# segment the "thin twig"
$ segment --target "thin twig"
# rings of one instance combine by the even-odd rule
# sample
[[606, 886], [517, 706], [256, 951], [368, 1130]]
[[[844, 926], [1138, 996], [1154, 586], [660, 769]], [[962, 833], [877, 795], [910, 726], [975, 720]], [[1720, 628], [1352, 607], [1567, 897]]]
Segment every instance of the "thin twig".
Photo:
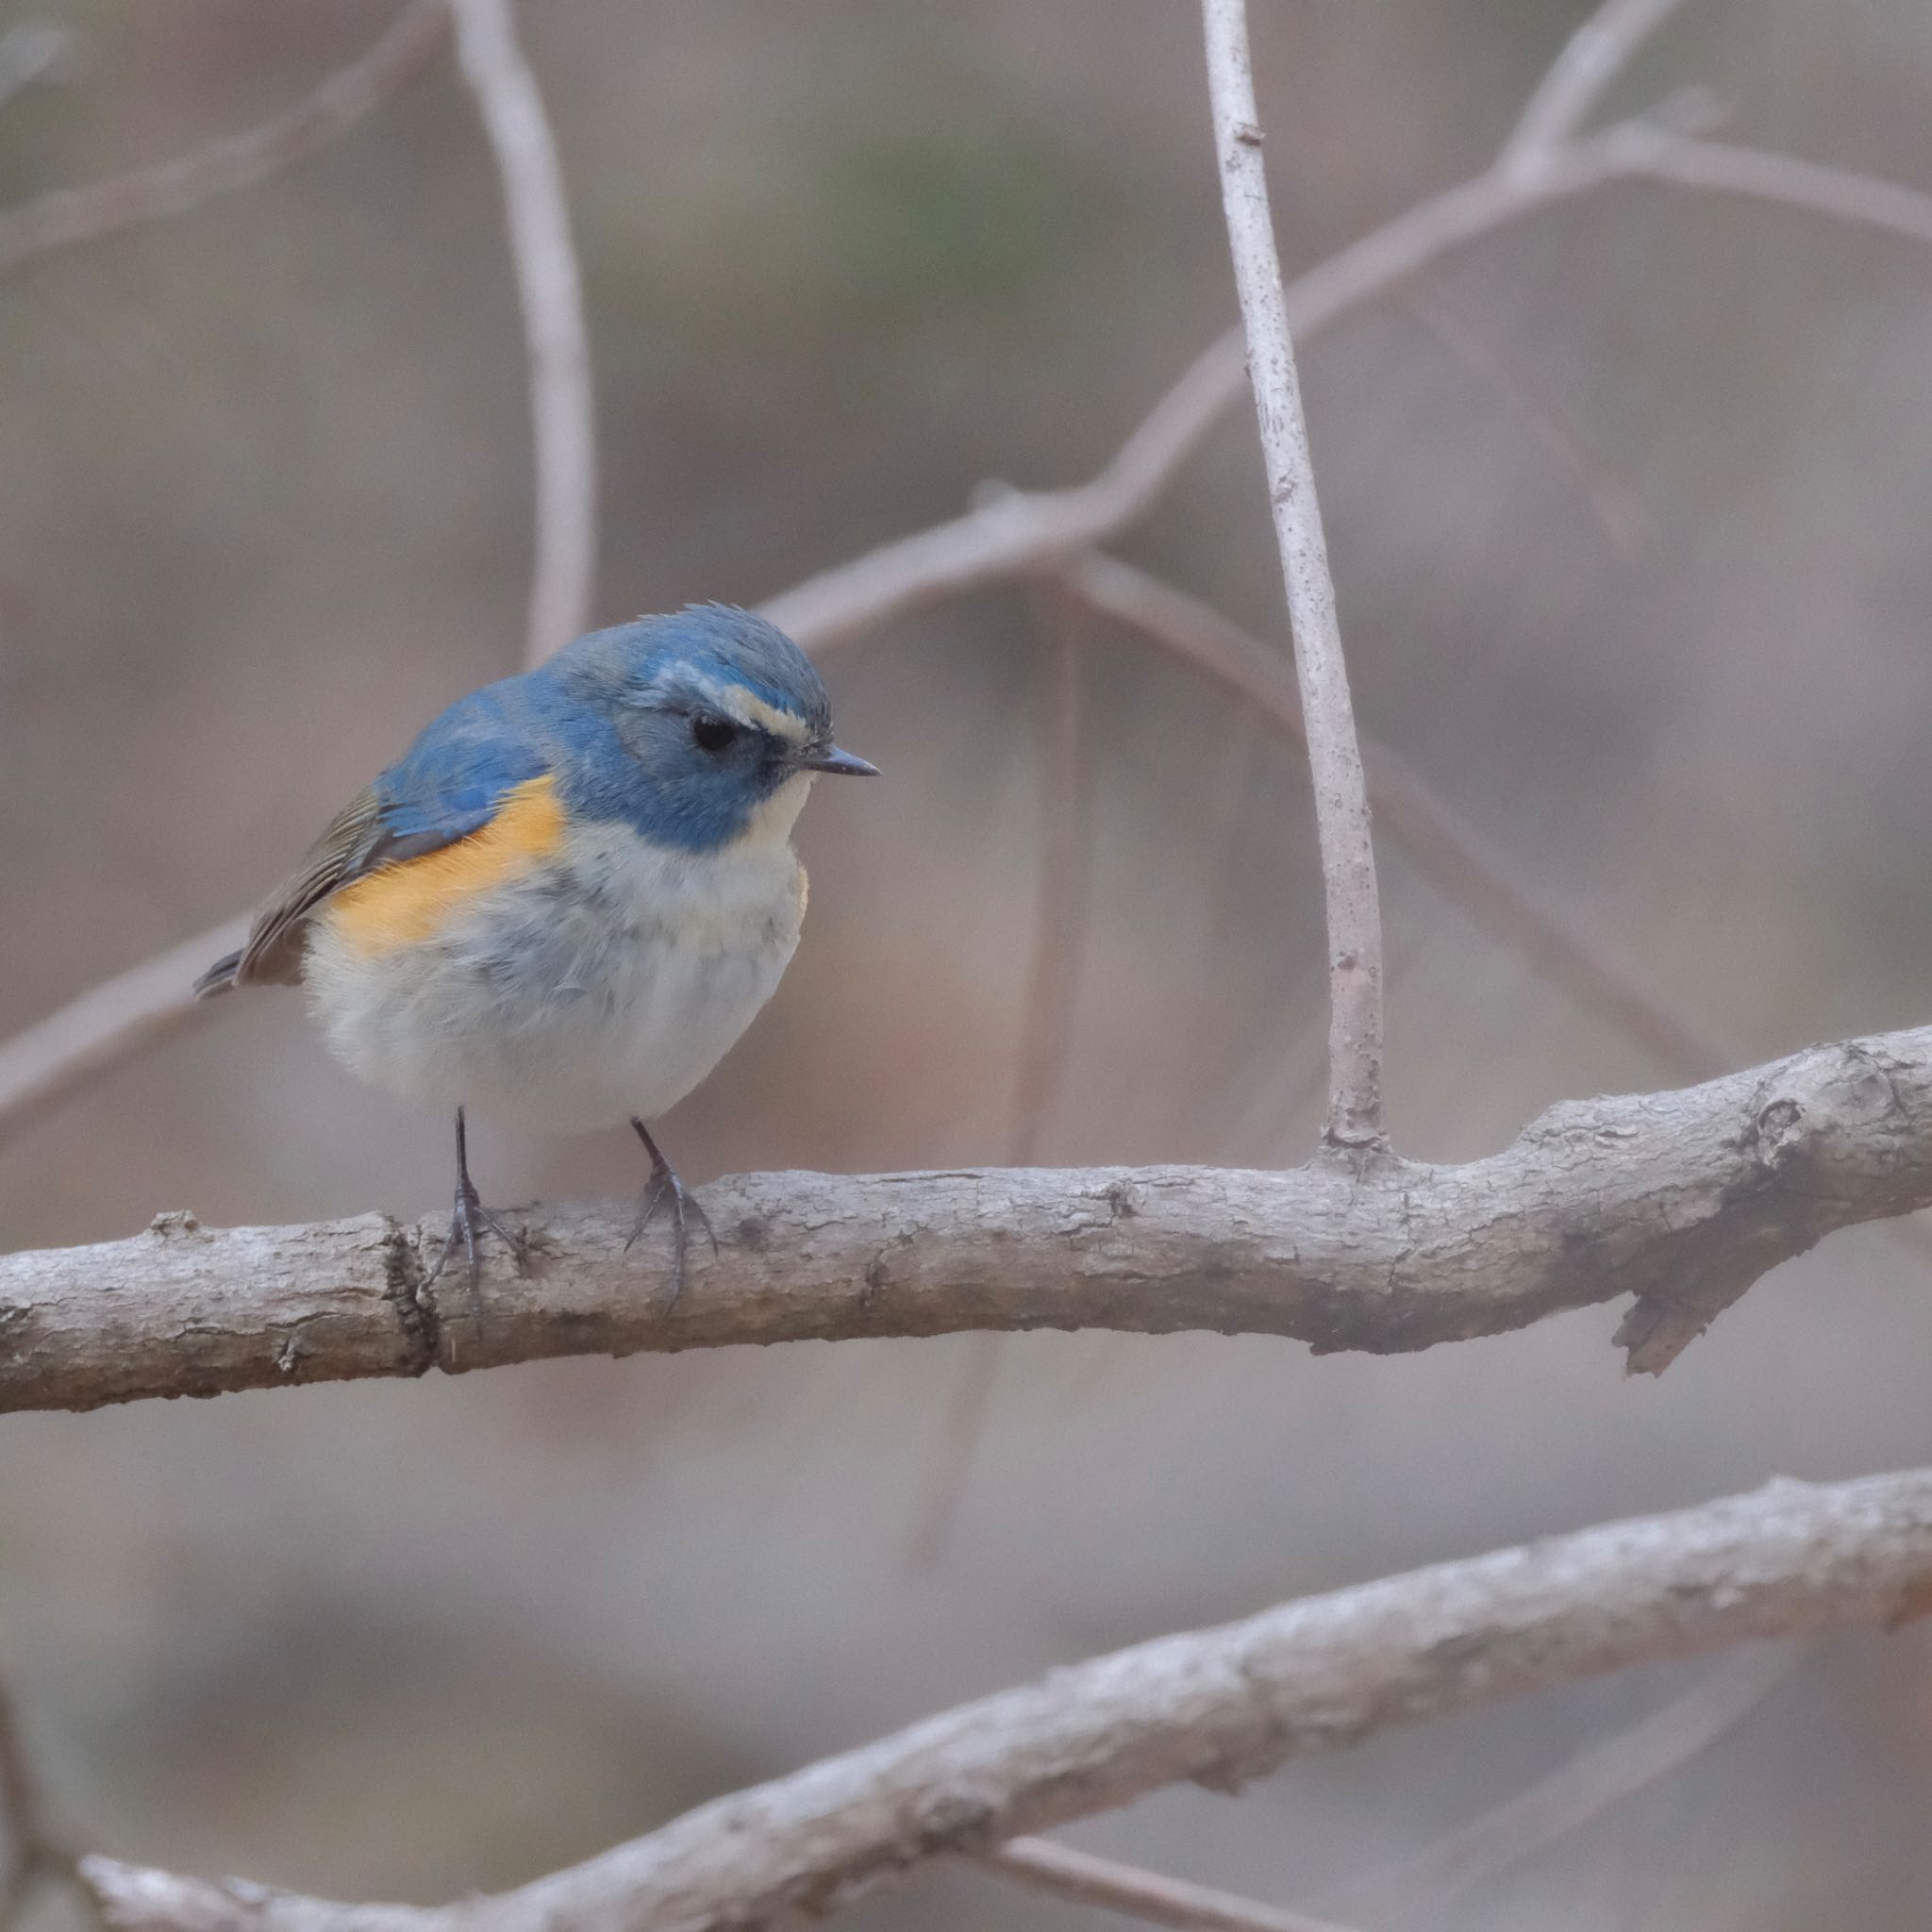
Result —
[[526, 662], [539, 664], [585, 629], [594, 591], [597, 530], [595, 427], [581, 282], [555, 140], [536, 80], [517, 41], [512, 0], [448, 0], [457, 21], [459, 65], [476, 102], [500, 174], [525, 339], [536, 471], [535, 555], [526, 639]]
[[1544, 446], [1574, 476], [1608, 545], [1625, 563], [1635, 561], [1657, 529], [1641, 495], [1591, 448], [1584, 431], [1565, 404], [1529, 380], [1444, 299], [1440, 289], [1417, 285], [1395, 298], [1396, 306], [1460, 362], [1506, 399]]
[[[1035, 1165], [1046, 1122], [1064, 1083], [1086, 932], [1086, 827], [1081, 641], [1078, 634], [1081, 608], [1062, 584], [1048, 578], [1034, 587], [1032, 600], [1038, 629], [1047, 636], [1047, 699], [1038, 712], [1039, 870], [1031, 952], [1023, 999], [1007, 1159], [1013, 1166]], [[908, 1548], [908, 1568], [924, 1570], [937, 1561], [956, 1524], [989, 1418], [1006, 1346], [1003, 1335], [974, 1336], [938, 1431], [932, 1468], [923, 1484]]]
[[1335, 1923], [1082, 1852], [1051, 1840], [1028, 1837], [1014, 1839], [980, 1861], [986, 1869], [1038, 1890], [1081, 1904], [1111, 1909], [1179, 1932], [1348, 1932]]
[[0, 1684], [0, 1841], [4, 1841], [4, 1853], [0, 1853], [0, 1925], [11, 1926], [37, 1875], [41, 1838], [39, 1790], [29, 1770], [9, 1693]]
[[[1736, 1062], [1736, 1052], [1648, 990], [1604, 941], [1577, 931], [1560, 913], [1512, 876], [1509, 866], [1397, 752], [1373, 740], [1363, 740], [1363, 757], [1370, 801], [1381, 830], [1435, 886], [1486, 931], [1514, 947], [1537, 975], [1644, 1049], [1679, 1078], [1707, 1079]], [[1070, 593], [1222, 685], [1284, 738], [1305, 749], [1300, 705], [1275, 653], [1201, 600], [1115, 558], [1093, 554], [1063, 568], [1059, 581]], [[1875, 1232], [1922, 1269], [1932, 1262], [1932, 1226], [1916, 1219], [1886, 1222]]]
[[[1648, 991], [1596, 939], [1577, 933], [1552, 908], [1513, 878], [1508, 866], [1397, 752], [1375, 741], [1363, 741], [1365, 776], [1377, 824], [1440, 890], [1487, 931], [1516, 947], [1539, 974], [1655, 1055], [1671, 1072], [1689, 1078], [1709, 1077], [1733, 1061], [1724, 1045], [1681, 1020], [1664, 999]], [[1276, 731], [1301, 748], [1307, 743], [1296, 692], [1276, 653], [1201, 600], [1119, 559], [1095, 555], [1066, 567], [1062, 581], [1084, 602], [1242, 698]]]
[[1008, 1157], [1013, 1166], [1036, 1165], [1047, 1119], [1064, 1083], [1086, 932], [1086, 789], [1082, 678], [1081, 608], [1051, 578], [1035, 594], [1043, 627], [1051, 633], [1047, 656], [1048, 697], [1041, 712], [1038, 785], [1041, 830], [1033, 941], [1023, 1005]]
[[1209, 86], [1226, 224], [1248, 348], [1248, 361], [1290, 615], [1308, 752], [1324, 889], [1330, 983], [1330, 1103], [1325, 1140], [1335, 1148], [1375, 1149], [1386, 1145], [1381, 1101], [1383, 1041], [1381, 921], [1367, 798], [1269, 199], [1250, 58], [1245, 0], [1203, 0]]
[[958, 1520], [974, 1464], [991, 1414], [992, 1401], [1005, 1357], [1007, 1336], [996, 1332], [978, 1332], [964, 1339], [958, 1380], [946, 1402], [933, 1447], [931, 1465], [921, 1482], [913, 1511], [912, 1527], [906, 1545], [905, 1566], [908, 1574], [926, 1570], [938, 1562]]
[[68, 61], [73, 39], [67, 30], [48, 23], [26, 22], [0, 33], [0, 108], [4, 108], [19, 95], [58, 75]]
[[1500, 172], [1521, 174], [1540, 166], [1554, 150], [1575, 137], [1604, 92], [1631, 60], [1639, 47], [1681, 6], [1683, 0], [1604, 0], [1604, 4], [1573, 34], [1528, 101], [1497, 162]]
[[1614, 1735], [1589, 1745], [1547, 1776], [1384, 1871], [1335, 1889], [1323, 1901], [1343, 1907], [1355, 1917], [1380, 1924], [1440, 1909], [1448, 1900], [1563, 1839], [1709, 1749], [1757, 1709], [1773, 1690], [1785, 1682], [1807, 1654], [1802, 1645], [1745, 1650], [1726, 1659], [1684, 1695]]
[[242, 944], [249, 922], [245, 917], [229, 921], [151, 958], [85, 993], [0, 1046], [0, 1147], [88, 1087], [92, 1080], [143, 1051], [176, 1036], [215, 1011], [206, 1004], [197, 1005], [188, 991], [194, 976], [213, 959]]
[[82, 1867], [117, 1932], [584, 1932], [617, 1926], [703, 1932], [768, 1925], [802, 1910], [818, 1916], [948, 1854], [975, 1855], [1188, 1780], [1230, 1791], [1298, 1757], [1355, 1743], [1384, 1730], [1510, 1700], [1641, 1664], [1683, 1659], [1752, 1641], [1922, 1617], [1932, 1605], [1932, 1471], [1819, 1487], [1788, 1481], [1699, 1508], [1618, 1523], [1281, 1606], [1260, 1615], [1116, 1651], [920, 1723], [876, 1742], [703, 1806], [647, 1836], [509, 1892], [435, 1907], [333, 1905], [256, 1886], [212, 1884], [90, 1857]]
[[50, 1824], [44, 1795], [31, 1766], [10, 1692], [0, 1683], [0, 1927], [10, 1928], [16, 1924], [37, 1886], [47, 1880], [65, 1880], [87, 1891], [77, 1875], [77, 1856], [62, 1841]]
[[[1092, 480], [1075, 489], [1008, 496], [810, 578], [766, 607], [774, 621], [822, 653], [912, 608], [1024, 570], [1110, 537], [1144, 513], [1241, 391], [1244, 370], [1242, 329], [1236, 325], [1197, 357]], [[1606, 158], [1564, 150], [1562, 165], [1532, 170], [1493, 165], [1468, 181], [1425, 200], [1291, 283], [1287, 293], [1290, 325], [1300, 341], [1440, 256], [1545, 202], [1586, 192], [1617, 174]], [[1574, 39], [1558, 57], [1557, 68], [1589, 68], [1589, 81], [1564, 80], [1561, 90], [1579, 120], [1637, 48], [1641, 34], [1602, 35], [1601, 15], [1578, 31], [1616, 58], [1576, 53]]]
[[84, 187], [54, 191], [0, 215], [0, 275], [49, 251], [93, 241], [124, 229], [176, 216], [210, 199], [254, 186], [331, 143], [389, 98], [425, 66], [446, 30], [446, 0], [408, 0], [385, 33], [358, 59], [333, 74], [296, 105], [253, 129], [210, 142], [177, 159]]
[[1664, 129], [1634, 128], [1624, 139], [1625, 172], [1694, 191], [1758, 200], [1883, 231], [1932, 246], [1932, 195], [1881, 179], [1785, 155], [1701, 139], [1688, 139]]

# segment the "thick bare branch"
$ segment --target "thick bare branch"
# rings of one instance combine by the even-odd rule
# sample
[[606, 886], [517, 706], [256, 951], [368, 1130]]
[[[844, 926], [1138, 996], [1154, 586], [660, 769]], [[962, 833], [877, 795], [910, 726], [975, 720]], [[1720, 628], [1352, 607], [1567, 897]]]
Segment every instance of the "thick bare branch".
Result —
[[1368, 804], [1271, 209], [1249, 49], [1246, 0], [1203, 0], [1208, 78], [1224, 212], [1247, 345], [1247, 358], [1291, 621], [1324, 877], [1328, 952], [1330, 1014], [1328, 1143], [1335, 1147], [1374, 1149], [1386, 1144], [1381, 1108], [1383, 1025], [1381, 922]]
[[531, 1216], [541, 1259], [527, 1278], [493, 1259], [477, 1313], [464, 1283], [425, 1279], [444, 1229], [438, 1216], [410, 1226], [380, 1215], [305, 1226], [215, 1231], [175, 1214], [131, 1241], [0, 1257], [0, 1408], [90, 1407], [113, 1401], [495, 1366], [541, 1357], [802, 1340], [1058, 1327], [1166, 1332], [1193, 1328], [1293, 1336], [1320, 1350], [1404, 1351], [1520, 1327], [1558, 1310], [1637, 1297], [1619, 1337], [1634, 1370], [1658, 1372], [1760, 1274], [1837, 1229], [1932, 1206], [1932, 1028], [1824, 1046], [1687, 1091], [1560, 1105], [1534, 1123], [1503, 1153], [1456, 1168], [1381, 1158], [1349, 1171], [1324, 1163], [1284, 1173], [1180, 1168], [988, 1171], [860, 1177], [788, 1174], [726, 1178], [704, 1191], [722, 1251], [699, 1256], [673, 1313], [644, 1291], [663, 1257], [626, 1249], [627, 1215], [565, 1208]]
[[427, 64], [446, 28], [446, 0], [408, 0], [388, 30], [358, 60], [335, 73], [293, 107], [253, 129], [215, 140], [170, 162], [79, 188], [55, 191], [0, 215], [0, 275], [40, 255], [178, 215], [218, 196], [252, 187], [331, 143], [388, 99]]
[[1283, 1606], [1254, 1618], [1118, 1651], [924, 1722], [885, 1740], [705, 1806], [648, 1836], [510, 1892], [432, 1909], [330, 1905], [253, 1886], [213, 1885], [92, 1857], [82, 1868], [116, 1932], [751, 1932], [797, 1910], [819, 1914], [948, 1853], [974, 1854], [1185, 1780], [1230, 1790], [1298, 1756], [1354, 1743], [1374, 1733], [1640, 1664], [1690, 1657], [1742, 1642], [1852, 1624], [1893, 1624], [1925, 1612], [1932, 1582], [1932, 1471], [1817, 1488], [1790, 1481], [1696, 1509], [1610, 1524]]
[[1008, 1841], [984, 1859], [987, 1868], [1029, 1886], [1081, 1904], [1108, 1908], [1182, 1932], [1347, 1932], [1336, 1924], [1091, 1855], [1042, 1838], [1020, 1838]]
[[536, 469], [535, 557], [526, 637], [526, 662], [539, 664], [586, 628], [593, 596], [597, 537], [595, 430], [588, 341], [578, 268], [555, 140], [536, 80], [517, 40], [512, 0], [448, 0], [457, 19], [458, 63], [476, 102], [500, 175], [525, 340]]
[[[1735, 1056], [1642, 985], [1606, 943], [1581, 933], [1512, 876], [1511, 869], [1440, 794], [1391, 748], [1366, 738], [1362, 747], [1370, 801], [1382, 832], [1446, 896], [1485, 930], [1515, 948], [1536, 975], [1651, 1053], [1664, 1069], [1682, 1079], [1709, 1078], [1735, 1062]], [[1093, 555], [1064, 567], [1057, 581], [1071, 594], [1214, 680], [1251, 706], [1255, 714], [1300, 748], [1304, 743], [1298, 698], [1274, 652], [1204, 602], [1114, 558]], [[1918, 1221], [1886, 1223], [1882, 1234], [1922, 1269], [1932, 1259], [1932, 1232]]]

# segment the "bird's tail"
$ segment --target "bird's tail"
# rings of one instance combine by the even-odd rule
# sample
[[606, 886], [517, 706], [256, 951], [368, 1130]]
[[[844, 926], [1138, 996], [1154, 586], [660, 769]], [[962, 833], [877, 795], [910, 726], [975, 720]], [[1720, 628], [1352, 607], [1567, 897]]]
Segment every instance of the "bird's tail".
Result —
[[232, 991], [237, 984], [242, 953], [238, 949], [218, 960], [193, 981], [192, 994], [197, 1001]]

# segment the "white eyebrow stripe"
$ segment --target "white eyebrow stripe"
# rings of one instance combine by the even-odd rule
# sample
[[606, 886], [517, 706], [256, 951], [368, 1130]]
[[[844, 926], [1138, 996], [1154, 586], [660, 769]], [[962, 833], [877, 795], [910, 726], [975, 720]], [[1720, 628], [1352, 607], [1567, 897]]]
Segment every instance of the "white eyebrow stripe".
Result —
[[766, 702], [745, 687], [734, 685], [718, 691], [717, 698], [721, 708], [741, 724], [761, 729], [792, 744], [803, 744], [811, 738], [810, 728], [803, 720]]

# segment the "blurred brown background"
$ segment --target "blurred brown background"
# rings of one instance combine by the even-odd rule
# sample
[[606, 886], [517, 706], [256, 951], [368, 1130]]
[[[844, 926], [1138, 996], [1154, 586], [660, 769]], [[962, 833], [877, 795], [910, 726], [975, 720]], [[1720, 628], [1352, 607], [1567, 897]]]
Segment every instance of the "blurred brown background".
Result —
[[[1932, 1281], [1865, 1232], [1764, 1283], [1661, 1383], [1621, 1381], [1607, 1311], [1408, 1360], [1321, 1359], [1270, 1340], [1033, 1337], [647, 1358], [0, 1423], [0, 1657], [66, 1815], [107, 1850], [346, 1896], [434, 1900], [533, 1876], [726, 1790], [1093, 1650], [1423, 1561], [1757, 1483], [1932, 1461]], [[1926, 1020], [1932, 670], [1932, 253], [1804, 215], [1622, 186], [1512, 226], [1324, 338], [1304, 372], [1363, 723], [1419, 765], [1532, 884], [1746, 1063], [1823, 1036]], [[526, 398], [494, 173], [448, 58], [343, 142], [260, 189], [0, 282], [0, 1036], [267, 890], [340, 803], [454, 694], [515, 667], [529, 557]], [[1193, 9], [1182, 0], [542, 0], [522, 21], [559, 134], [588, 286], [605, 484], [600, 622], [705, 597], [747, 602], [959, 506], [977, 480], [1076, 481], [1231, 314]], [[1018, 592], [894, 625], [829, 666], [843, 740], [886, 768], [885, 788], [823, 789], [802, 828], [814, 901], [801, 957], [753, 1035], [666, 1128], [682, 1171], [992, 1163], [1008, 1157], [1037, 861], [1041, 631]], [[1320, 1115], [1321, 913], [1304, 776], [1248, 720], [1126, 639], [1089, 652], [1091, 859], [1068, 1074], [1039, 1131], [1045, 1160], [1298, 1160]], [[1932, 1643], [1917, 1635], [1835, 1641], [1705, 1758], [1525, 1864], [1408, 1923], [1444, 1928], [1924, 1928], [1932, 1879]], [[129, 1234], [164, 1208], [264, 1223], [444, 1200], [449, 1128], [357, 1088], [325, 1059], [292, 997], [264, 997], [96, 1088], [0, 1161], [0, 1240], [15, 1247]], [[1294, 268], [1485, 162], [1583, 7], [1572, 0], [1257, 0], [1256, 25], [1282, 247]], [[1071, 1838], [1275, 1901], [1311, 1903], [1474, 1813], [1692, 1679], [1650, 1673], [1376, 1742], [1226, 1798], [1178, 1790]], [[371, 41], [394, 0], [42, 0], [85, 57], [72, 80], [0, 109], [0, 198], [97, 178], [267, 115]], [[1548, 988], [1385, 850], [1394, 1132], [1419, 1157], [1489, 1151], [1549, 1100], [1670, 1075]], [[1694, 0], [1615, 92], [1613, 112], [1707, 81], [1744, 139], [1932, 187], [1932, 14], [1920, 0]], [[1278, 641], [1283, 620], [1251, 426], [1232, 418], [1126, 550]], [[639, 1179], [627, 1136], [542, 1145], [479, 1123], [475, 1165], [491, 1199], [619, 1193]], [[873, 1928], [1068, 1927], [1089, 1916], [963, 1874], [924, 1878], [852, 1916]], [[1534, 398], [1574, 418], [1566, 454]]]

